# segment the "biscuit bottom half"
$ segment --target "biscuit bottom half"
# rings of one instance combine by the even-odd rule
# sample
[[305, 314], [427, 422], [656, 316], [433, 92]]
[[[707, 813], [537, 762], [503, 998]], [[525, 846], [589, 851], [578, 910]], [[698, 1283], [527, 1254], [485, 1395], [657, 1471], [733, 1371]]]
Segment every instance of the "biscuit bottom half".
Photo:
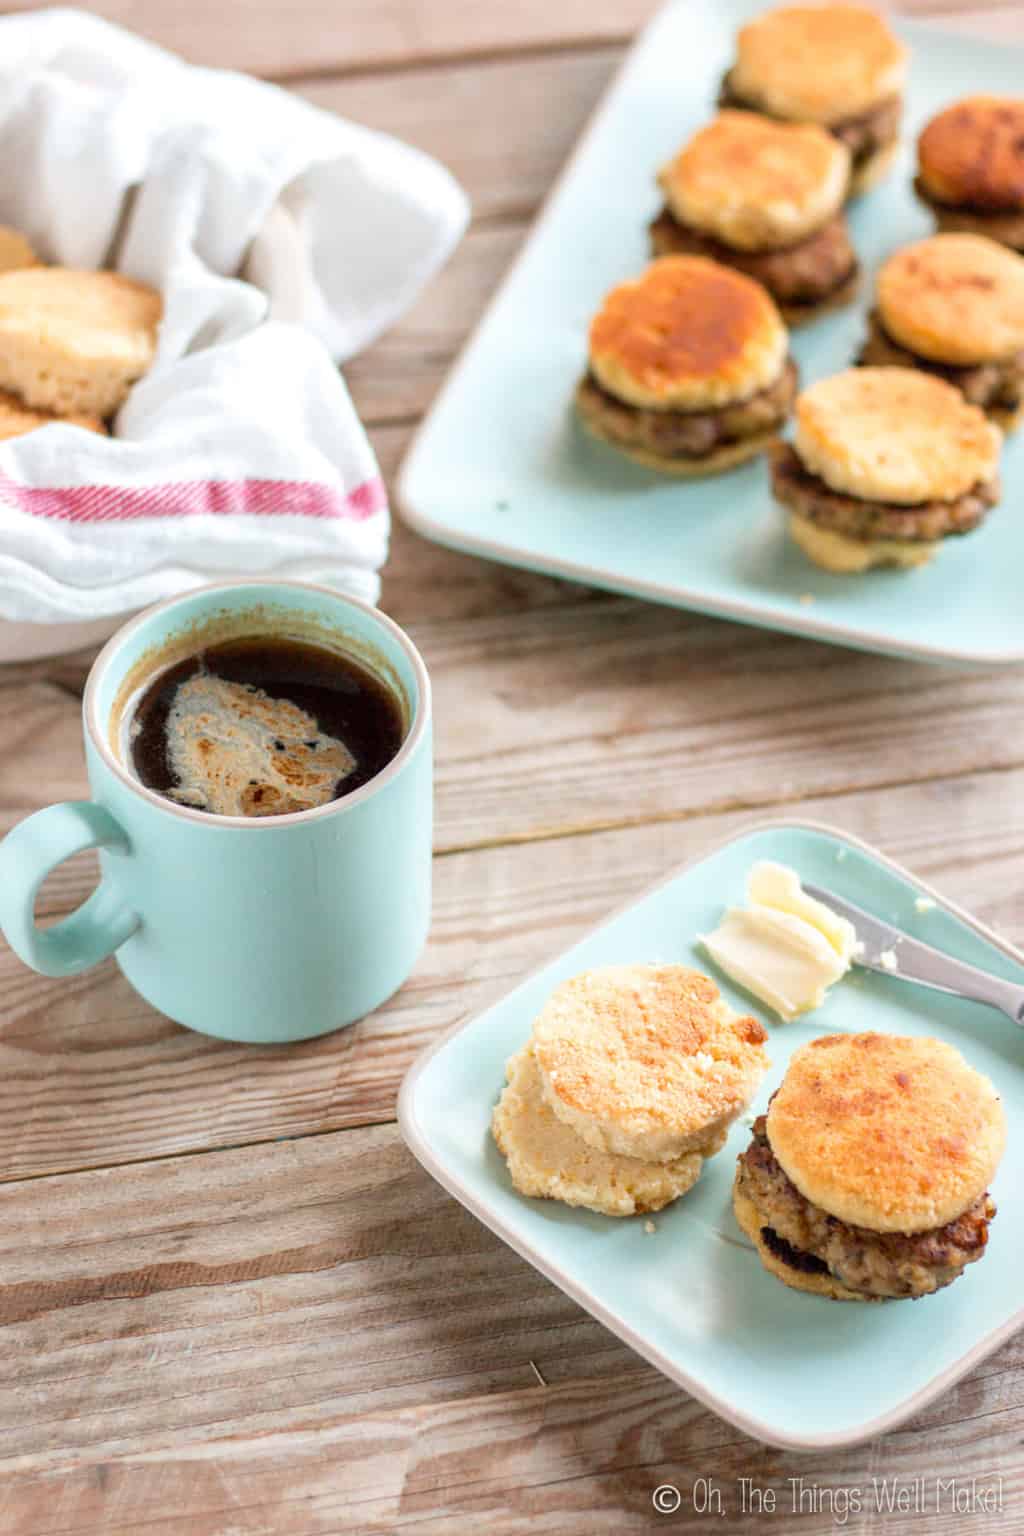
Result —
[[845, 1223], [804, 1197], [779, 1165], [767, 1137], [765, 1116], [755, 1121], [752, 1142], [738, 1160], [733, 1192], [734, 1213], [741, 1228], [751, 1239], [765, 1268], [791, 1287], [839, 1300], [913, 1299], [940, 1290], [958, 1278], [966, 1266], [984, 1255], [995, 1207], [987, 1192], [977, 1197], [958, 1218], [940, 1227], [912, 1233], [874, 1231]]
[[753, 457], [771, 447], [787, 417], [796, 394], [798, 379], [795, 362], [787, 358], [776, 382], [742, 401], [709, 410], [685, 411], [645, 409], [628, 404], [605, 390], [590, 372], [579, 382], [575, 398], [576, 410], [584, 426], [594, 436], [647, 467], [678, 476], [699, 476], [719, 473]]
[[1024, 413], [1024, 351], [1009, 359], [967, 366], [944, 364], [921, 356], [895, 340], [886, 329], [877, 310], [873, 310], [868, 317], [868, 333], [857, 359], [857, 364], [863, 366], [912, 367], [942, 379], [959, 389], [969, 403], [979, 406], [1005, 431], [1013, 430]]
[[762, 284], [770, 292], [787, 324], [794, 326], [813, 320], [826, 311], [850, 302], [858, 289], [860, 270], [842, 212], [835, 214], [817, 230], [793, 245], [761, 251], [738, 250], [680, 219], [667, 205], [649, 227], [653, 255], [688, 254], [702, 255], [740, 271]]
[[664, 1163], [600, 1151], [587, 1143], [557, 1117], [545, 1097], [532, 1048], [528, 1045], [511, 1058], [507, 1066], [507, 1084], [492, 1116], [492, 1135], [506, 1161], [514, 1187], [526, 1196], [556, 1200], [611, 1216], [625, 1216], [658, 1211], [687, 1192], [699, 1180], [704, 1160], [722, 1147], [726, 1132], [710, 1135], [707, 1144]]
[[814, 563], [835, 573], [859, 573], [876, 566], [914, 567], [927, 563], [944, 538], [966, 534], [978, 527], [999, 497], [999, 481], [980, 482], [954, 500], [905, 505], [868, 500], [833, 490], [825, 481], [807, 470], [792, 446], [781, 443], [772, 451], [772, 492], [789, 513], [789, 531], [795, 542]]

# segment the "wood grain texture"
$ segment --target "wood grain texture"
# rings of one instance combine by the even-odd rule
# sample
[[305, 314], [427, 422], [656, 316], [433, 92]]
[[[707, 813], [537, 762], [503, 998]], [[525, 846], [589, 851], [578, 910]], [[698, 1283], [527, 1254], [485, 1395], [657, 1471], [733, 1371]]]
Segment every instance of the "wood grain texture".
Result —
[[[213, 7], [200, 0], [96, 0], [87, 9], [179, 53], [191, 62], [240, 70], [282, 80], [314, 74], [332, 75], [410, 67], [427, 61], [486, 57], [511, 51], [562, 50], [591, 45], [596, 41], [624, 41], [653, 13], [657, 0], [560, 0], [556, 6], [541, 0], [516, 0], [515, 5], [495, 6], [464, 0], [349, 0], [342, 6], [327, 0], [225, 0]], [[1, 10], [9, 12], [37, 9], [44, 0], [4, 0]]]
[[[14, 1373], [0, 1385], [5, 1528], [19, 1533], [154, 1532], [168, 1529], [168, 1508], [189, 1510], [189, 1535], [459, 1529], [472, 1519], [492, 1529], [619, 1530], [609, 1516], [639, 1521], [661, 1482], [688, 1488], [711, 1469], [734, 1514], [711, 1529], [742, 1531], [737, 1481], [743, 1475], [785, 1493], [790, 1475], [828, 1488], [867, 1483], [882, 1470], [877, 1447], [807, 1458], [761, 1448], [674, 1389], [439, 1191], [400, 1145], [393, 1126], [7, 1187], [0, 1195], [0, 1320]], [[989, 1475], [1008, 1463], [1003, 1497], [1011, 1510], [1024, 1494], [1024, 1470], [1013, 1454], [1023, 1396], [1019, 1337], [885, 1444], [885, 1476]], [[655, 1242], [635, 1224], [645, 1262], [656, 1262]], [[828, 1529], [811, 1518], [782, 1525], [786, 1531]], [[450, 1285], [454, 1254], [458, 1254], [459, 1290]]]
[[[396, 525], [383, 606], [412, 629], [434, 675], [439, 725], [435, 924], [430, 944], [408, 986], [378, 1013], [335, 1038], [259, 1052], [191, 1035], [148, 1010], [110, 964], [71, 982], [45, 980], [0, 956], [0, 1530], [21, 1536], [331, 1536], [340, 1532], [578, 1536], [669, 1529], [742, 1536], [754, 1530], [865, 1536], [994, 1536], [1024, 1519], [1024, 1344], [1019, 1336], [904, 1430], [848, 1454], [797, 1458], [757, 1445], [677, 1391], [476, 1223], [411, 1161], [392, 1122], [399, 1079], [421, 1047], [685, 859], [776, 811], [830, 820], [875, 842], [1022, 944], [1024, 748], [1018, 742], [1024, 680], [1015, 672], [966, 674], [857, 655], [626, 601], [442, 550]], [[449, 164], [473, 198], [475, 225], [456, 256], [402, 323], [346, 371], [389, 482], [424, 411], [524, 238], [529, 222], [652, 0], [583, 0], [490, 7], [463, 0], [276, 1], [104, 0], [93, 8], [199, 60], [290, 79], [305, 98], [411, 140]], [[85, 793], [78, 700], [90, 658], [81, 654], [0, 673], [0, 832], [40, 804]], [[871, 1504], [872, 1477], [992, 1476], [1005, 1476], [1003, 1517], [882, 1515]], [[1024, 40], [1024, 6], [909, 0], [948, 28]], [[863, 1488], [866, 1507], [839, 1527], [827, 1510], [791, 1515], [789, 1476], [825, 1489]], [[41, 894], [43, 921], [68, 912], [90, 889], [94, 866], [84, 857], [60, 868]], [[776, 1489], [783, 1513], [758, 1523], [740, 1511], [739, 1477]], [[723, 1487], [724, 1516], [698, 1516], [688, 1491], [709, 1474]], [[654, 1517], [650, 1492], [668, 1481], [688, 1495], [676, 1517]]]
[[584, 123], [595, 107], [625, 54], [625, 46], [616, 45], [524, 57], [502, 57], [471, 63], [439, 65], [391, 74], [296, 82], [293, 89], [312, 104], [402, 138], [449, 165], [469, 196], [475, 223], [531, 218], [566, 160]]
[[[400, 1079], [416, 1054], [445, 1028], [475, 1012], [610, 912], [712, 844], [760, 819], [743, 810], [500, 846], [436, 859], [432, 939], [409, 983], [382, 1009], [340, 1034], [288, 1047], [255, 1050], [192, 1035], [158, 1016], [135, 995], [111, 963], [68, 982], [28, 973], [6, 950], [0, 957], [0, 994], [5, 998], [0, 1037], [0, 1179], [119, 1163], [391, 1120]], [[1024, 833], [1015, 810], [1024, 791], [1024, 767], [801, 802], [799, 815], [831, 821], [879, 845], [1018, 943], [1024, 939], [1018, 894], [1024, 881]], [[86, 892], [87, 880], [80, 871], [60, 892], [68, 905]]]

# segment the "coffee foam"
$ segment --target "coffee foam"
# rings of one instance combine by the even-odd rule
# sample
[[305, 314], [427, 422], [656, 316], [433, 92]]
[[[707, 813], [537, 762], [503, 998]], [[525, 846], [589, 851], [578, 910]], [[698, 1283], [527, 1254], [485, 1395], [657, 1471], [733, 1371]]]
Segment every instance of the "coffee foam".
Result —
[[315, 718], [289, 700], [275, 698], [259, 688], [218, 677], [202, 669], [176, 687], [165, 728], [169, 763], [179, 784], [167, 794], [178, 802], [220, 815], [256, 817], [306, 811], [330, 802], [356, 763], [345, 743], [319, 730]]

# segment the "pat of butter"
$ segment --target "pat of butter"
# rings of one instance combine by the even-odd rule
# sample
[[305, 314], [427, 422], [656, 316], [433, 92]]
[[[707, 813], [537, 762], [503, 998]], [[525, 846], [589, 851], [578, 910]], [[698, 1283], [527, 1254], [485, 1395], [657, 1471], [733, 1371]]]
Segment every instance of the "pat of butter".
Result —
[[715, 933], [700, 937], [701, 945], [724, 972], [787, 1021], [823, 1004], [828, 988], [844, 975], [857, 948], [854, 926], [803, 891], [797, 872], [783, 865], [765, 861], [754, 865], [747, 879], [747, 907], [728, 909]]

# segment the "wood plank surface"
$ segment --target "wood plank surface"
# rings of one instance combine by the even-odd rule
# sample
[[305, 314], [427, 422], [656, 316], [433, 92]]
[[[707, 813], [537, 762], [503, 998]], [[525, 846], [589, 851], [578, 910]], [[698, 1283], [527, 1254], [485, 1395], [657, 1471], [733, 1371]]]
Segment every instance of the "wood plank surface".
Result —
[[[168, 1501], [190, 1511], [189, 1532], [269, 1532], [384, 1531], [481, 1518], [490, 1529], [522, 1529], [532, 1514], [546, 1512], [551, 1530], [579, 1532], [595, 1507], [639, 1520], [656, 1485], [667, 1481], [688, 1488], [709, 1470], [730, 1495], [734, 1520], [696, 1529], [743, 1530], [735, 1480], [744, 1475], [785, 1492], [790, 1475], [827, 1488], [866, 1482], [881, 1469], [877, 1446], [806, 1457], [762, 1448], [671, 1387], [442, 1194], [399, 1143], [393, 1126], [21, 1184], [0, 1191], [0, 1318], [14, 1375], [0, 1385], [7, 1529], [70, 1533], [168, 1530]], [[1011, 1509], [1024, 1493], [1024, 1469], [1013, 1455], [1024, 1399], [1024, 1346], [1018, 1337], [886, 1443], [885, 1476], [985, 1476], [1009, 1461], [1003, 1496]], [[73, 1240], [55, 1248], [52, 1228], [73, 1229]], [[646, 1260], [658, 1241], [635, 1227]], [[459, 1290], [451, 1287], [451, 1254], [459, 1254]], [[780, 1529], [822, 1529], [811, 1517]], [[928, 1532], [958, 1528], [940, 1520]]]
[[[133, 993], [111, 962], [69, 982], [35, 976], [5, 951], [0, 957], [0, 993], [4, 998], [4, 1024], [0, 1040], [0, 1179], [112, 1164], [391, 1120], [399, 1082], [413, 1059], [442, 1030], [471, 1015], [607, 914], [719, 840], [760, 820], [749, 811], [733, 811], [454, 853], [435, 860], [432, 938], [412, 978], [390, 1003], [346, 1032], [297, 1045], [259, 1050], [190, 1035], [158, 1016]], [[800, 816], [834, 823], [865, 838], [908, 865], [1015, 942], [1024, 942], [1024, 918], [1017, 899], [1024, 880], [1024, 831], [1015, 812], [1024, 794], [1024, 767], [802, 801]], [[72, 905], [86, 890], [85, 871], [69, 878], [55, 906]]]
[[[359, 72], [408, 68], [425, 62], [487, 57], [512, 51], [568, 50], [601, 42], [624, 42], [655, 11], [657, 0], [541, 0], [517, 0], [514, 5], [489, 5], [466, 0], [349, 0], [342, 6], [327, 0], [223, 0], [214, 7], [201, 0], [98, 0], [85, 8], [107, 20], [120, 24], [198, 64], [240, 70], [284, 81], [313, 74], [336, 76]], [[45, 0], [5, 0], [0, 10], [11, 12], [38, 9]]]
[[[393, 1121], [398, 1083], [420, 1049], [684, 860], [772, 814], [829, 820], [872, 841], [1024, 945], [1024, 745], [1019, 744], [1024, 673], [923, 668], [647, 606], [444, 551], [396, 524], [382, 605], [412, 632], [432, 671], [438, 716], [435, 917], [430, 943], [406, 988], [353, 1030], [294, 1047], [256, 1051], [191, 1035], [151, 1012], [109, 964], [70, 982], [37, 977], [0, 952], [0, 1530], [13, 1536], [324, 1536], [399, 1532], [580, 1535], [677, 1528], [689, 1532], [987, 1536], [1024, 1529], [1024, 1338], [1018, 1336], [900, 1431], [848, 1452], [798, 1457], [756, 1444], [666, 1382], [449, 1199], [405, 1152]], [[389, 482], [455, 354], [473, 328], [652, 0], [526, 0], [502, 8], [458, 0], [225, 0], [103, 0], [91, 8], [197, 60], [287, 80], [309, 101], [405, 138], [447, 162], [472, 197], [473, 227], [451, 262], [399, 325], [345, 371]], [[12, 667], [0, 673], [0, 832], [43, 803], [86, 794], [78, 712], [89, 654]], [[973, 34], [1024, 41], [1024, 5], [914, 0], [901, 8]], [[1003, 1475], [1002, 1514], [934, 1509], [936, 1478]], [[91, 889], [95, 865], [86, 855], [57, 870], [39, 901], [44, 922], [70, 911]], [[878, 1511], [872, 1479], [925, 1478], [932, 1506], [925, 1515]], [[759, 1521], [741, 1508], [740, 1477], [776, 1491], [780, 1511]], [[702, 1477], [719, 1485], [724, 1511], [700, 1514], [693, 1495]], [[662, 1482], [682, 1490], [678, 1514], [655, 1515], [650, 1494]], [[864, 1502], [840, 1521], [821, 1501], [853, 1488]], [[819, 1503], [793, 1511], [791, 1478], [804, 1477]]]

